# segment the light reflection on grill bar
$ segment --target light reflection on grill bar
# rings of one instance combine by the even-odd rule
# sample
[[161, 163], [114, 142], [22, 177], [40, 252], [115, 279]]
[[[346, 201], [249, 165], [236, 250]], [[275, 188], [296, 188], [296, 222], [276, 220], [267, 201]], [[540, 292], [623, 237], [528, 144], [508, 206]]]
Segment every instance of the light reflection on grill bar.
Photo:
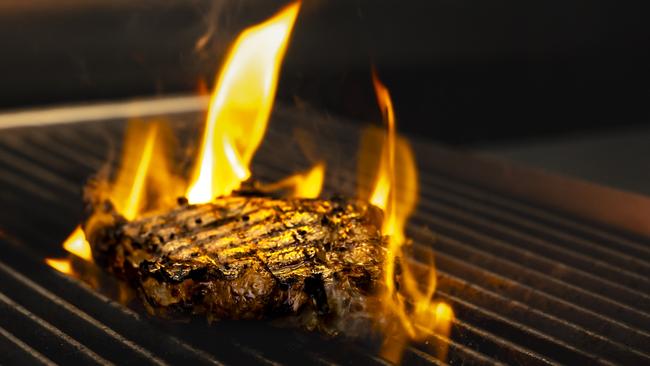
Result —
[[[557, 296], [549, 295], [544, 292], [535, 291], [535, 290], [522, 283], [517, 282], [492, 272], [492, 275], [496, 281], [508, 281], [525, 295], [526, 291], [530, 290], [536, 300], [542, 303], [542, 304], [549, 301], [561, 304], [566, 308], [570, 309], [572, 308], [584, 317], [584, 323], [589, 323], [588, 325], [593, 326], [592, 319], [587, 316], [592, 316], [597, 319], [600, 319], [600, 323], [594, 324], [599, 327], [614, 326], [626, 330], [628, 335], [632, 335], [636, 332], [644, 333], [639, 329], [632, 328], [637, 324], [630, 326], [622, 324], [616, 320], [608, 318], [596, 312], [592, 312], [562, 299], [562, 295], [567, 294], [566, 291], [581, 290], [575, 288], [567, 282], [570, 277], [563, 280], [558, 281], [554, 279], [556, 286], [560, 286], [565, 288], [564, 292], [561, 290], [552, 290], [557, 292]], [[577, 350], [570, 345], [546, 335], [526, 326], [511, 320], [505, 319], [495, 313], [491, 313], [487, 312], [483, 309], [446, 292], [442, 294], [447, 297], [453, 302], [463, 305], [466, 311], [482, 312], [488, 314], [486, 319], [491, 319], [504, 320], [516, 329], [521, 329], [524, 333], [536, 335], [539, 339], [545, 339], [561, 348], [563, 347], [574, 353], [567, 354], [565, 359], [577, 361], [583, 360], [593, 360], [591, 352]], [[76, 150], [78, 145], [75, 140], [71, 140], [65, 137], [76, 135], [86, 139], [93, 135], [93, 143], [84, 142], [85, 146], [84, 151], [94, 158], [94, 166], [105, 158], [105, 145], [98, 144], [93, 146], [94, 142], [100, 141], [105, 138], [103, 136], [114, 134], [120, 129], [114, 125], [107, 128], [104, 124], [99, 124], [91, 128], [87, 127], [75, 129], [72, 135], [65, 132], [56, 131], [57, 139], [61, 142], [68, 141]], [[58, 198], [60, 202], [52, 201], [58, 204], [69, 202], [78, 202], [79, 198], [73, 192], [74, 177], [70, 176], [66, 178], [54, 178], [50, 175], [46, 174], [41, 174], [37, 177], [33, 177], [29, 175], [29, 170], [20, 172], [17, 176], [24, 180], [31, 181], [35, 179], [45, 185], [36, 187], [45, 193], [42, 195], [51, 197], [53, 195]], [[476, 324], [470, 324], [461, 319], [454, 326], [466, 332], [475, 334], [475, 337], [482, 335], [488, 339], [485, 344], [497, 342], [500, 348], [504, 354], [508, 349], [511, 352], [518, 350], [520, 357], [530, 357], [526, 360], [531, 361], [535, 360], [539, 363], [545, 363], [545, 356], [540, 355], [523, 348], [508, 340], [507, 333], [503, 336], [507, 338], [501, 338], [488, 331], [476, 327]], [[608, 254], [618, 256], [622, 259], [628, 255], [619, 251], [628, 249], [642, 253], [644, 252], [644, 247], [639, 244], [613, 236], [607, 233], [604, 234], [610, 238], [608, 239], [623, 244], [618, 245], [618, 250], [611, 249], [603, 246], [597, 243], [592, 243], [587, 240], [584, 240], [574, 235], [559, 233], [564, 236], [564, 240], [569, 240], [582, 242], [583, 248], [599, 251], [599, 255]], [[445, 186], [444, 178], [434, 177], [425, 171], [423, 181], [433, 181], [432, 185], [438, 184], [438, 189], [432, 192], [426, 192], [428, 196], [433, 196], [445, 194], [445, 199], [449, 198], [451, 191], [451, 195], [455, 201], [467, 205], [476, 201], [481, 202], [476, 199], [476, 192], [469, 192], [475, 195], [467, 194], [453, 193], [465, 188], [461, 185], [456, 185], [451, 189]], [[502, 247], [507, 255], [511, 255], [510, 250], [522, 256], [529, 256], [533, 258], [538, 258], [535, 263], [546, 261], [549, 266], [552, 265], [552, 261], [559, 260], [555, 256], [573, 252], [562, 251], [556, 252], [551, 251], [543, 252], [547, 255], [541, 255], [536, 251], [518, 249], [512, 242], [505, 240]], [[585, 273], [584, 281], [587, 285], [591, 281], [600, 281], [611, 288], [620, 290], [619, 294], [626, 294], [628, 300], [632, 296], [638, 296], [644, 294], [623, 285], [611, 282], [605, 274], [604, 282], [602, 277], [583, 270], [574, 270], [568, 267], [566, 271], [574, 271], [574, 273]], [[454, 249], [458, 252], [459, 248], [480, 253], [488, 258], [492, 258], [502, 264], [512, 263], [512, 261], [517, 261], [518, 257], [510, 257], [496, 256], [487, 252], [482, 251], [474, 245], [470, 245], [458, 242], [456, 243], [448, 243], [450, 238], [443, 238], [447, 249]], [[532, 219], [523, 218], [519, 218], [498, 209], [493, 209], [492, 215], [509, 222], [515, 221], [517, 225], [530, 228], [530, 224], [536, 225], [532, 229], [543, 231], [545, 226], [536, 224]], [[454, 348], [457, 350], [465, 350], [465, 352], [460, 352], [466, 357], [471, 357], [473, 352], [475, 355], [474, 361], [478, 361], [481, 357], [486, 358], [482, 361], [490, 360], [490, 358], [467, 347], [462, 344], [452, 342], [450, 350], [453, 354]], [[439, 260], [443, 259], [454, 268], [458, 270], [459, 266], [466, 267], [469, 265], [457, 259], [455, 259], [459, 252], [453, 255], [446, 254], [446, 250], [437, 253]], [[29, 156], [33, 161], [29, 166], [38, 165], [43, 158], [42, 153], [42, 149], [29, 150], [29, 146], [24, 146], [21, 152]], [[457, 282], [457, 287], [470, 286], [474, 286], [473, 281], [467, 282], [462, 278], [456, 277], [450, 273], [438, 270], [443, 278], [453, 279]], [[587, 290], [583, 292], [589, 296], [583, 300], [585, 304], [595, 296], [596, 304], [601, 306], [603, 302], [612, 301], [607, 298], [598, 297], [596, 293]], [[48, 158], [50, 163], [58, 162], [60, 164], [65, 165], [66, 155], [70, 155], [70, 151], [75, 151], [68, 149], [68, 153], [62, 154], [54, 154]], [[436, 223], [436, 226], [445, 227], [449, 228], [449, 222], [442, 221], [436, 216], [437, 223], [434, 219], [425, 217], [420, 223], [425, 224]], [[433, 205], [433, 212], [455, 212], [448, 209], [453, 207], [446, 204], [437, 203]], [[487, 296], [497, 296], [504, 304], [512, 300], [508, 298], [504, 297], [493, 291], [484, 289], [479, 289]], [[14, 167], [16, 160], [15, 156], [4, 159], [0, 164], [10, 162], [4, 166], [6, 170], [7, 165]], [[638, 309], [632, 309], [631, 320], [638, 316], [647, 318], [646, 314], [640, 313]], [[40, 146], [48, 144], [47, 133], [44, 138], [39, 138], [35, 143]], [[71, 187], [65, 192], [60, 192], [59, 187], [64, 180]], [[485, 268], [478, 267], [474, 267], [472, 271], [485, 275]], [[271, 166], [269, 170], [277, 174], [281, 172], [282, 168]], [[425, 234], [418, 232], [414, 232], [416, 235], [423, 236], [422, 241], [427, 242], [431, 242], [430, 238], [427, 239]], [[31, 223], [27, 222], [21, 225], [26, 232], [30, 229]], [[585, 259], [594, 260], [592, 251], [585, 254]], [[488, 240], [489, 236], [482, 235], [476, 239], [484, 242]], [[632, 279], [639, 279], [635, 272], [644, 268], [640, 268], [635, 271], [630, 272]], [[522, 269], [515, 266], [510, 274], [514, 274]], [[46, 240], [47, 236], [41, 233], [38, 240]], [[484, 214], [486, 210], [484, 209], [475, 213], [471, 215]], [[552, 235], [558, 236], [558, 233], [545, 233], [546, 237]], [[522, 274], [531, 275], [530, 270], [526, 269]], [[637, 353], [643, 359], [647, 359], [647, 355]], [[15, 154], [15, 152], [9, 151], [4, 151], [3, 154]], [[465, 230], [469, 228], [460, 226], [456, 230]], [[412, 348], [411, 352], [417, 354], [419, 350]], [[473, 217], [466, 213], [463, 219]], [[20, 203], [20, 200], [13, 200], [14, 204]], [[87, 164], [85, 168], [92, 168], [91, 164]], [[434, 243], [434, 248], [439, 249], [438, 244]], [[490, 349], [487, 350], [481, 349], [481, 351], [489, 353]], [[593, 235], [601, 235], [597, 230]], [[548, 243], [548, 248], [553, 248], [552, 244]], [[12, 145], [14, 149], [18, 149], [17, 145]], [[26, 161], [22, 158], [17, 158], [22, 162]], [[426, 197], [427, 203], [428, 204], [430, 197]], [[645, 264], [641, 259], [637, 262]], [[549, 345], [542, 342], [542, 346]], [[491, 350], [496, 350], [493, 345]], [[485, 196], [480, 199], [486, 200]], [[77, 192], [78, 195], [79, 188], [76, 188]], [[103, 128], [96, 128], [101, 125]], [[46, 148], [52, 148], [50, 145]], [[429, 189], [425, 187], [424, 191]], [[494, 199], [492, 196], [488, 199]], [[618, 316], [619, 314], [611, 313]], [[571, 324], [568, 320], [566, 323]], [[589, 226], [587, 230], [591, 230]], [[546, 259], [548, 257], [554, 259]], [[540, 277], [540, 281], [544, 280]], [[634, 351], [632, 348], [628, 350]], [[83, 179], [83, 176], [78, 177]], [[549, 310], [553, 307], [548, 307]], [[482, 286], [484, 284], [478, 283]], [[516, 339], [513, 341], [520, 341]], [[580, 358], [582, 356], [587, 358]], [[515, 220], [512, 220], [514, 216]]]
[[64, 342], [78, 354], [86, 358], [86, 362], [90, 361], [97, 364], [108, 365], [111, 363], [82, 344], [77, 340], [62, 331], [57, 327], [46, 321], [40, 317], [34, 314], [21, 305], [10, 298], [1, 292], [0, 293], [0, 306], [5, 306], [17, 314], [12, 314], [12, 316], [21, 316], [27, 319]]
[[44, 288], [0, 261], [0, 270], [9, 276], [15, 281], [19, 282], [24, 286], [32, 290], [40, 296], [52, 302], [66, 311], [85, 321], [87, 324], [97, 328], [102, 331], [107, 335], [152, 362], [161, 365], [165, 363], [147, 350], [116, 332], [87, 314], [74, 305], [62, 299], [48, 290]]
[[11, 362], [15, 362], [17, 364], [32, 364], [39, 363], [48, 366], [55, 366], [55, 363], [27, 344], [2, 327], [0, 327], [0, 341], [4, 338], [11, 345], [2, 345], [0, 342], [0, 347], [6, 348], [8, 350], [17, 347], [25, 353], [13, 352]]
[[[570, 315], [575, 324], [580, 325], [603, 332], [615, 327], [617, 332], [611, 336], [630, 343], [638, 342], [640, 346], [647, 338], [647, 334], [640, 331], [640, 330], [613, 319], [580, 307], [559, 297], [546, 295], [537, 293], [534, 288], [526, 286], [520, 286], [522, 291], [514, 297], [521, 298], [522, 304], [526, 299], [530, 301], [535, 300], [540, 302], [552, 300], [553, 305], [544, 309], [547, 314], [561, 317]], [[485, 275], [486, 280], [492, 280], [502, 285], [514, 284], [506, 278], [492, 273]], [[439, 253], [440, 261], [449, 262], [450, 267], [452, 264], [461, 265], [458, 260], [443, 253]], [[414, 238], [419, 238], [423, 234], [414, 234]], [[495, 287], [491, 285], [482, 285], [483, 287], [490, 288]], [[445, 237], [443, 241], [448, 241], [453, 240]], [[476, 268], [475, 272], [484, 270]], [[504, 299], [504, 305], [508, 304]], [[443, 239], [438, 241], [439, 244]]]
[[[571, 260], [570, 264], [576, 265], [572, 269], [592, 279], [608, 284], [611, 288], [605, 291], [610, 294], [617, 289], [622, 290], [621, 294], [626, 293], [634, 293], [638, 296], [648, 299], [647, 295], [633, 289], [640, 284], [648, 281], [636, 272], [629, 271], [617, 266], [613, 266], [600, 260], [596, 261], [603, 268], [596, 275], [585, 271], [577, 266], [584, 268], [589, 263], [593, 264], [595, 261], [587, 256], [577, 255], [571, 252], [561, 250], [547, 242], [524, 234], [512, 233], [512, 237], [527, 243], [527, 247], [532, 247], [541, 252], [546, 253], [550, 256], [562, 257], [565, 261]], [[471, 224], [475, 227], [486, 227], [507, 236], [509, 229], [503, 229], [503, 225], [498, 225], [479, 218], [474, 214], [465, 214], [459, 209], [443, 202], [435, 203], [426, 200], [423, 205], [423, 209], [428, 209], [432, 211], [441, 210], [446, 210], [450, 216]], [[521, 253], [522, 258], [531, 251], [513, 246], [511, 241], [504, 240], [495, 242], [494, 246], [506, 247], [514, 252]], [[640, 262], [638, 272], [649, 269], [639, 268], [646, 265]], [[614, 259], [618, 256], [613, 254], [608, 257]], [[556, 264], [547, 260], [546, 265]], [[630, 258], [624, 258], [624, 260], [635, 261]], [[473, 234], [473, 236], [483, 236], [480, 234]], [[633, 264], [629, 263], [628, 268]], [[625, 282], [625, 285], [620, 282]]]
[[[588, 241], [575, 237], [570, 236], [548, 227], [543, 227], [529, 220], [523, 220], [513, 215], [495, 209], [485, 204], [479, 203], [472, 201], [471, 206], [479, 213], [491, 218], [495, 218], [494, 221], [501, 222], [513, 223], [520, 226], [531, 228], [537, 232], [546, 231], [546, 234], [562, 240], [571, 243], [573, 252], [563, 248], [544, 243], [540, 245], [555, 250], [562, 255], [576, 255], [575, 250], [580, 258], [585, 256], [580, 253], [591, 253], [598, 252], [599, 256], [610, 259], [618, 259], [619, 266], [614, 270], [620, 270], [622, 266], [629, 266], [630, 261], [637, 266], [641, 267], [645, 267], [644, 270], [648, 270], [650, 266], [646, 261], [630, 255], [596, 245]], [[437, 188], [434, 184], [428, 185], [427, 194], [433, 196], [437, 195], [442, 196], [443, 194], [450, 195], [445, 197], [455, 202], [459, 205], [468, 206], [470, 201], [456, 194], [451, 195], [442, 189]], [[536, 239], [530, 235], [522, 234], [517, 234], [521, 237], [530, 241]], [[495, 219], [500, 216], [501, 220]], [[469, 214], [466, 216], [475, 216]]]

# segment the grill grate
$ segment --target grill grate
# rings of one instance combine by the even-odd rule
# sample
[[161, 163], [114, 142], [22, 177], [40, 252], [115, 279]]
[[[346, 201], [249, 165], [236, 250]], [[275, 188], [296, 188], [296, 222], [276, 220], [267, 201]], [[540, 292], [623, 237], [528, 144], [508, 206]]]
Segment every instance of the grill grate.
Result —
[[[413, 261], [424, 266], [433, 247], [439, 276], [438, 296], [452, 304], [457, 317], [450, 339], [438, 339], [449, 344], [448, 363], [575, 364], [598, 363], [650, 364], [647, 346], [650, 342], [650, 247], [647, 239], [597, 226], [575, 217], [501, 194], [475, 181], [458, 178], [439, 169], [437, 150], [423, 141], [414, 144], [420, 167], [421, 200], [407, 233], [414, 239]], [[73, 362], [158, 364], [192, 362], [199, 364], [314, 364], [386, 363], [377, 357], [376, 343], [369, 340], [327, 339], [318, 334], [280, 328], [265, 323], [225, 322], [209, 327], [202, 322], [175, 324], [148, 318], [136, 304], [129, 308], [114, 301], [118, 283], [89, 264], [74, 263], [94, 273], [103, 286], [100, 292], [83, 282], [63, 275], [42, 264], [44, 257], [63, 256], [60, 243], [80, 219], [82, 186], [85, 180], [102, 166], [112, 152], [118, 151], [124, 119], [45, 127], [12, 129], [0, 132], [0, 240], [4, 246], [0, 256], [0, 306], [4, 315], [0, 321], [0, 361], [23, 363]], [[325, 195], [336, 193], [351, 195], [357, 190], [353, 157], [360, 132], [354, 126], [294, 110], [280, 110], [276, 114], [252, 169], [261, 179], [274, 180], [308, 165], [298, 137], [304, 129], [318, 134], [318, 144], [312, 147], [329, 162]], [[197, 135], [202, 113], [192, 112], [169, 116], [181, 139]], [[415, 364], [440, 364], [428, 345], [411, 345], [404, 357], [404, 362]]]

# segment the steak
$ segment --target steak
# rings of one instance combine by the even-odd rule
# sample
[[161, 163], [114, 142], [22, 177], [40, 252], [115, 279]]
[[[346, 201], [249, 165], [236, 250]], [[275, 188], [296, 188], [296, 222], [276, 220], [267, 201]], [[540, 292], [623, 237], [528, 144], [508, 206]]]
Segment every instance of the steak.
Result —
[[281, 199], [262, 196], [232, 195], [205, 204], [191, 205], [181, 200], [178, 207], [164, 213], [146, 216], [130, 222], [115, 213], [110, 205], [104, 204], [101, 210], [95, 209], [85, 226], [95, 261], [136, 286], [148, 312], [163, 317], [195, 315], [204, 316], [209, 320], [234, 319], [291, 318], [308, 329], [319, 329], [332, 334], [358, 325], [358, 321], [368, 321], [372, 295], [378, 290], [386, 242], [380, 232], [381, 210], [365, 202], [345, 199]]

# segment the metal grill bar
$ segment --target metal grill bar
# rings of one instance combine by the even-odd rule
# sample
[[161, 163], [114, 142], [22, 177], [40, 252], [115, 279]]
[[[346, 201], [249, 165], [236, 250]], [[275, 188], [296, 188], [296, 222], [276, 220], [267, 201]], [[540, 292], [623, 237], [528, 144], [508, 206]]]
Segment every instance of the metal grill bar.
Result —
[[[522, 202], [426, 168], [433, 165], [424, 160], [421, 180], [422, 201], [408, 233], [415, 240], [414, 259], [421, 260], [434, 247], [439, 275], [439, 296], [452, 304], [457, 316], [450, 339], [437, 339], [449, 344], [449, 363], [489, 364], [500, 361], [520, 364], [648, 363], [650, 358], [645, 349], [648, 339], [648, 265], [650, 251], [645, 239], [596, 227], [573, 217]], [[140, 318], [139, 313], [112, 302], [74, 279], [57, 275], [41, 264], [27, 260], [61, 252], [56, 242], [72, 228], [80, 213], [80, 188], [84, 180], [106, 162], [109, 152], [118, 150], [123, 123], [116, 121], [54, 128], [5, 131], [0, 137], [0, 181], [5, 186], [0, 202], [11, 210], [0, 211], [0, 230], [33, 249], [34, 253], [20, 254], [22, 249], [10, 250], [1, 255], [0, 276], [7, 276], [0, 289], [10, 301], [31, 311], [43, 294], [36, 291], [35, 300], [26, 295], [13, 295], [26, 285], [6, 272], [7, 268], [55, 297], [44, 299], [58, 306], [60, 319], [77, 318], [68, 325], [57, 322], [55, 328], [66, 329], [77, 342], [112, 361], [115, 355], [75, 331], [73, 325], [89, 322], [101, 334], [102, 324], [115, 333], [97, 335], [98, 339], [113, 339], [113, 346], [150, 362], [178, 362], [180, 355], [189, 355], [199, 363], [232, 363], [247, 360], [251, 363], [382, 363], [365, 344], [345, 345], [346, 355], [341, 355], [341, 343], [293, 330], [262, 329], [270, 337], [279, 337], [288, 343], [280, 347], [268, 346], [261, 338], [253, 339], [237, 330], [248, 326], [240, 324], [209, 327], [194, 325], [175, 327]], [[274, 156], [256, 163], [255, 173], [266, 179], [276, 179], [305, 163], [289, 147], [293, 137], [286, 132], [298, 125], [290, 113], [279, 113], [279, 122], [274, 121], [259, 156]], [[341, 169], [328, 176], [329, 192], [354, 193], [355, 184], [352, 164], [339, 156], [353, 153], [328, 150]], [[312, 123], [327, 127], [331, 135], [351, 147], [359, 131], [337, 122], [317, 120]], [[410, 363], [439, 363], [423, 345], [411, 345], [404, 358]], [[5, 329], [20, 342], [39, 353], [45, 345], [13, 326]], [[184, 133], [197, 130], [195, 114], [179, 116], [175, 126]], [[426, 146], [415, 144], [421, 156], [427, 156]], [[44, 352], [43, 357], [58, 361], [54, 355]], [[81, 313], [60, 306], [68, 303]], [[215, 342], [226, 346], [214, 349]], [[165, 350], [182, 350], [175, 354]]]
[[628, 271], [631, 265], [637, 273], [647, 272], [650, 266], [647, 260], [642, 257], [636, 257], [637, 254], [642, 254], [640, 249], [633, 255], [604, 247], [593, 241], [585, 240], [570, 234], [566, 234], [550, 227], [546, 227], [529, 220], [525, 220], [501, 210], [473, 200], [466, 199], [461, 194], [450, 194], [446, 186], [444, 195], [440, 195], [441, 190], [437, 189], [434, 183], [429, 183], [427, 189], [428, 197], [437, 196], [445, 199], [448, 205], [455, 207], [469, 208], [474, 212], [500, 224], [500, 230], [507, 230], [528, 241], [534, 241], [536, 237], [548, 237], [550, 241], [543, 241], [543, 245], [550, 251], [554, 251], [558, 253], [557, 257], [563, 257], [567, 255], [575, 256], [576, 255], [584, 257], [581, 253], [588, 253], [602, 260], [611, 260], [606, 264], [615, 263], [619, 266], [615, 269]]
[[47, 358], [24, 342], [19, 339], [10, 332], [0, 326], [0, 329], [0, 348], [8, 351], [3, 358], [7, 363], [20, 364], [40, 364], [49, 366], [56, 365], [54, 362]]
[[[508, 352], [512, 352], [513, 349], [511, 348], [513, 347], [509, 347]], [[527, 352], [522, 352], [525, 353], [529, 353]]]
[[[49, 333], [56, 339], [60, 341], [58, 352], [50, 355], [50, 357], [54, 358], [59, 362], [73, 362], [81, 360], [86, 363], [101, 364], [105, 365], [110, 363], [75, 339], [66, 334], [53, 325], [32, 313], [28, 310], [5, 295], [0, 292], [0, 304], [4, 309], [3, 313], [8, 314], [3, 325], [10, 328], [14, 334], [19, 334], [26, 338], [32, 336], [31, 340], [35, 343], [40, 341], [47, 344], [52, 341], [49, 335], [43, 337], [41, 332]], [[30, 333], [35, 331], [39, 333], [32, 335], [24, 335], [26, 329]], [[28, 323], [28, 327], [24, 326]], [[34, 339], [38, 337], [42, 339]]]
[[589, 246], [598, 247], [609, 252], [621, 254], [627, 257], [643, 259], [646, 264], [650, 259], [650, 247], [637, 241], [606, 232], [593, 225], [589, 226], [555, 214], [509, 199], [494, 194], [483, 192], [462, 182], [453, 182], [443, 177], [430, 173], [424, 178], [428, 185], [439, 187], [444, 190], [469, 199], [474, 203], [488, 207], [492, 210], [508, 220], [509, 224], [526, 229], [534, 229], [533, 233], [546, 233], [557, 237], [566, 239], [571, 244], [575, 241], [582, 242]]

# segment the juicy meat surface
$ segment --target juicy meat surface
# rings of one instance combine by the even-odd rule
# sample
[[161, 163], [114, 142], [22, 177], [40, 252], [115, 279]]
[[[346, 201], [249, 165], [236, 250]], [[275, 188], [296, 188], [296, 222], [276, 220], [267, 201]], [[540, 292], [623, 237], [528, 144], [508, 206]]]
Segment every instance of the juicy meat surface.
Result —
[[168, 212], [128, 222], [109, 210], [103, 215], [102, 224], [87, 228], [94, 256], [98, 262], [135, 285], [149, 312], [163, 316], [187, 314], [204, 315], [210, 319], [255, 319], [291, 315], [307, 328], [317, 328], [330, 332], [340, 331], [368, 315], [369, 297], [378, 287], [385, 247], [380, 231], [381, 210], [367, 203], [355, 200], [279, 199], [266, 197], [227, 196], [202, 205], [182, 205]]

